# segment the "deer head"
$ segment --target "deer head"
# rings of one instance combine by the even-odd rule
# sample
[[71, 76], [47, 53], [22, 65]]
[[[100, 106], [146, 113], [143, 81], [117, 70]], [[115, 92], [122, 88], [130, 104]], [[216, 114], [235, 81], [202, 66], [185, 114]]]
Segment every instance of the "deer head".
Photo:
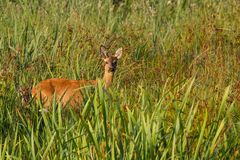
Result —
[[105, 82], [105, 88], [108, 88], [112, 83], [114, 71], [115, 73], [117, 66], [117, 61], [121, 58], [122, 54], [122, 48], [117, 49], [115, 53], [116, 54], [111, 54], [109, 55], [106, 47], [102, 45], [100, 47], [100, 53], [103, 59], [104, 63], [104, 75], [103, 79]]
[[116, 71], [117, 65], [117, 61], [121, 58], [122, 54], [122, 48], [117, 49], [116, 53], [113, 56], [111, 53], [109, 57], [109, 55], [106, 47], [102, 46], [100, 48], [100, 53], [102, 56], [104, 63], [105, 72], [112, 73], [110, 72], [114, 73]]

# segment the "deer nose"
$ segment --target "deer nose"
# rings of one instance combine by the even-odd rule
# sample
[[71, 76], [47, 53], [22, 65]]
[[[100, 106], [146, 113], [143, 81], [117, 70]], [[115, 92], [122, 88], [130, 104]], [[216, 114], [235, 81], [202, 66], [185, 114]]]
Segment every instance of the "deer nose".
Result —
[[114, 72], [115, 70], [115, 68], [109, 68], [109, 72]]

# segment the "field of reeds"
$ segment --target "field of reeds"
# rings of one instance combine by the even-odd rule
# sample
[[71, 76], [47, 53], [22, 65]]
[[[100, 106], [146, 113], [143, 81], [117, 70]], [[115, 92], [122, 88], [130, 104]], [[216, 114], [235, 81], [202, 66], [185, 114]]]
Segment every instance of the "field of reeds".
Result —
[[[0, 0], [0, 159], [104, 159], [194, 159], [240, 159], [240, 82], [240, 17], [240, 4], [238, 0], [114, 0]], [[55, 77], [62, 77], [70, 79], [101, 79], [103, 74], [102, 60], [99, 54], [99, 46], [102, 44], [112, 45], [110, 49], [113, 53], [118, 47], [123, 47], [123, 56], [119, 61], [113, 84], [109, 91], [104, 91], [101, 82], [97, 87], [84, 91], [84, 101], [78, 111], [70, 110], [63, 110], [54, 101], [50, 112], [39, 111], [41, 104], [37, 105], [32, 98], [27, 104], [23, 104], [20, 89], [29, 90], [33, 86], [45, 79]]]

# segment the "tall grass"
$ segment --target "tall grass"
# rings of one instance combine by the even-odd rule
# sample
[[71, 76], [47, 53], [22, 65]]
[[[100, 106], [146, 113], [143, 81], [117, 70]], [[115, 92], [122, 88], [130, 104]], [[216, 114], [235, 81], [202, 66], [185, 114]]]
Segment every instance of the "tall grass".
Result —
[[[0, 141], [0, 159], [238, 159], [240, 147], [239, 135], [240, 131], [240, 120], [238, 96], [236, 85], [239, 79], [240, 69], [239, 65], [240, 27], [239, 4], [237, 0], [215, 1], [200, 1], [194, 0], [170, 1], [138, 0], [140, 1], [126, 0], [114, 6], [110, 0], [89, 1], [81, 0], [68, 0], [64, 1], [48, 0], [1, 0], [0, 5]], [[113, 51], [120, 46], [124, 48], [123, 58], [119, 62], [113, 85], [108, 91], [103, 90], [101, 82], [96, 88], [84, 91], [84, 103], [79, 107], [79, 111], [65, 110], [61, 108], [61, 104], [53, 103], [51, 112], [38, 112], [42, 106], [31, 100], [27, 106], [23, 106], [18, 91], [18, 87], [29, 88], [45, 78], [64, 77], [71, 79], [92, 79], [101, 78], [103, 74], [99, 52], [99, 45], [110, 41], [114, 39], [111, 49]]]

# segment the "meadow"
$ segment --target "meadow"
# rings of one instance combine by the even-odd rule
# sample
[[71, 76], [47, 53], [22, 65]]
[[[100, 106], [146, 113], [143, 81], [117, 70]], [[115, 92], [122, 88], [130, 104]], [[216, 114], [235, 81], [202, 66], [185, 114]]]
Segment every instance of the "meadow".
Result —
[[[0, 0], [0, 7], [0, 159], [128, 159], [240, 159], [240, 55], [240, 4], [238, 0], [125, 0], [119, 1], [103, 0]], [[41, 104], [37, 105], [32, 98], [27, 104], [22, 104], [21, 96], [18, 89], [23, 88], [29, 89], [44, 79], [55, 77], [62, 77], [70, 79], [97, 79], [101, 80], [103, 72], [102, 60], [99, 54], [99, 48], [101, 44], [109, 45], [112, 52], [123, 46], [123, 55], [119, 62], [112, 86], [106, 93], [101, 82], [97, 87], [84, 90], [84, 101], [78, 111], [61, 109], [54, 101], [50, 112], [40, 112]]]

